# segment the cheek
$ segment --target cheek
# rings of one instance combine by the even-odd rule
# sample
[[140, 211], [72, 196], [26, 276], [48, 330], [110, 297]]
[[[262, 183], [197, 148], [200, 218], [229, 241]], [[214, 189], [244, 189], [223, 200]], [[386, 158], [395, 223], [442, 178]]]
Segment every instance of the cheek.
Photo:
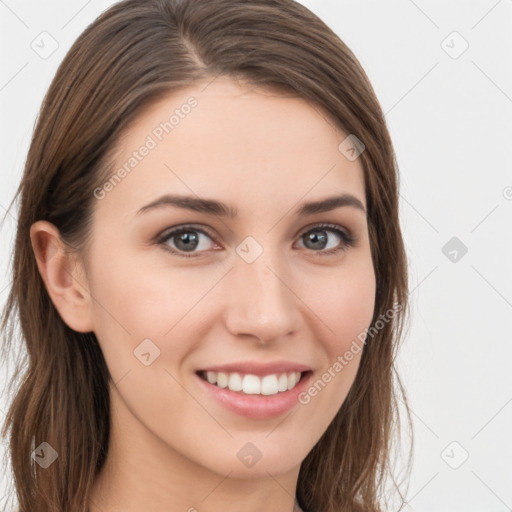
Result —
[[130, 258], [128, 255], [124, 257], [111, 257], [112, 261], [97, 267], [93, 275], [91, 292], [96, 300], [95, 314], [102, 324], [117, 323], [118, 328], [124, 327], [134, 338], [147, 337], [151, 334], [161, 336], [171, 328], [177, 320], [189, 311], [208, 287], [204, 280], [190, 272], [170, 271], [168, 267], [153, 263], [150, 258]]
[[[123, 369], [132, 367], [135, 361], [134, 352], [143, 340], [150, 339], [163, 356], [183, 325], [193, 314], [194, 307], [205, 293], [214, 283], [213, 275], [210, 279], [188, 272], [171, 272], [167, 269], [147, 261], [135, 261], [119, 255], [111, 257], [107, 263], [96, 268], [91, 280], [91, 294], [94, 298], [93, 302], [95, 326], [95, 333], [102, 346], [108, 365], [122, 373]], [[179, 359], [188, 350], [184, 343], [172, 347], [173, 358]], [[160, 364], [164, 358], [154, 360]], [[183, 353], [179, 354], [180, 346]]]
[[330, 311], [332, 315], [333, 328], [338, 335], [343, 348], [354, 339], [370, 325], [373, 316], [375, 301], [375, 281], [373, 275], [363, 275], [361, 276], [352, 276], [352, 278], [346, 280], [337, 292], [338, 306], [337, 312], [333, 307]]
[[326, 334], [324, 340], [325, 348], [331, 362], [344, 353], [351, 345], [370, 325], [374, 311], [376, 286], [374, 270], [370, 260], [366, 258], [353, 264], [345, 266], [325, 280], [320, 288], [321, 293], [311, 297], [312, 302], [311, 308], [323, 322]]
[[304, 407], [305, 415], [305, 424], [311, 420], [312, 443], [317, 441], [339, 410], [351, 388], [357, 373], [364, 348], [361, 339], [371, 322], [374, 313], [376, 282], [371, 260], [364, 258], [349, 262], [330, 275], [328, 279], [312, 279], [309, 284], [315, 283], [321, 293], [309, 294], [311, 309], [320, 320], [317, 324], [316, 336], [319, 352], [323, 353], [321, 365], [317, 370], [316, 377], [310, 381], [310, 385], [299, 397], [299, 401]]

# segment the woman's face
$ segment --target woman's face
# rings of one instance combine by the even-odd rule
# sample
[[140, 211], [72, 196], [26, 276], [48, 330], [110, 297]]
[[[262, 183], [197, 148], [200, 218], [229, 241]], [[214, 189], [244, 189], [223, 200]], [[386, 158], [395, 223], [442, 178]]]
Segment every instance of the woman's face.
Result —
[[[348, 135], [333, 126], [320, 111], [302, 100], [238, 86], [234, 81], [223, 77], [173, 94], [149, 108], [126, 132], [116, 162], [116, 177], [95, 192], [92, 244], [86, 254], [87, 288], [90, 295], [90, 318], [114, 382], [111, 392], [117, 444], [146, 456], [154, 450], [160, 460], [181, 461], [224, 475], [241, 478], [282, 474], [296, 469], [330, 424], [352, 385], [361, 356], [352, 343], [370, 325], [374, 307], [375, 283], [367, 226], [364, 177], [360, 159], [349, 159], [338, 147]], [[350, 199], [317, 208], [305, 205], [343, 196]], [[211, 380], [241, 390], [233, 391], [208, 382], [197, 374], [207, 369]], [[302, 380], [293, 389], [293, 371], [300, 371]], [[226, 372], [213, 372], [227, 364]]]

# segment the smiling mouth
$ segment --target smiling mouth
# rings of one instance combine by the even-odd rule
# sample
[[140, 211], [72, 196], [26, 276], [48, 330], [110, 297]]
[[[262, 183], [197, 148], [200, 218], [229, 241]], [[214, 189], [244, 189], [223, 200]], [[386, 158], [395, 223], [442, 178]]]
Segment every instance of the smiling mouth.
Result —
[[198, 371], [196, 373], [199, 377], [213, 385], [220, 388], [224, 388], [241, 394], [252, 395], [262, 395], [269, 396], [284, 393], [291, 390], [303, 379], [306, 374], [311, 373], [311, 371], [299, 372], [293, 372], [269, 374], [264, 376], [259, 376], [252, 374], [244, 374], [237, 372]]

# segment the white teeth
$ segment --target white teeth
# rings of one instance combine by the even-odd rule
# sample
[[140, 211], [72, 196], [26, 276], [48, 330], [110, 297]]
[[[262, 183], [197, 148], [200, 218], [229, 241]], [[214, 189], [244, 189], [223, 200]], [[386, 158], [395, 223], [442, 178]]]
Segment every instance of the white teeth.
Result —
[[217, 376], [217, 383], [216, 383], [218, 387], [225, 388], [228, 386], [228, 374], [220, 372], [219, 372]]
[[228, 386], [230, 390], [235, 391], [240, 391], [243, 389], [243, 385], [241, 375], [238, 373], [231, 373], [233, 374], [229, 374]]
[[222, 388], [227, 388], [233, 391], [238, 391], [247, 394], [252, 394], [273, 395], [293, 389], [301, 377], [301, 372], [296, 372], [268, 375], [261, 377], [251, 374], [242, 375], [239, 373], [231, 373], [208, 371], [206, 373], [206, 380], [210, 383]]
[[[297, 381], [295, 373], [290, 373], [292, 374], [288, 374], [288, 378], [287, 383], [288, 389], [290, 389], [294, 387]], [[300, 379], [300, 376], [299, 377]]]
[[242, 383], [243, 385], [243, 392], [246, 394], [260, 394], [261, 384], [261, 379], [254, 375], [248, 374], [244, 376]]
[[287, 375], [286, 373], [279, 375], [278, 384], [278, 391], [282, 392], [288, 390], [288, 380]]
[[269, 375], [262, 378], [261, 384], [261, 394], [266, 395], [272, 395], [277, 394], [278, 390], [278, 383], [276, 375]]

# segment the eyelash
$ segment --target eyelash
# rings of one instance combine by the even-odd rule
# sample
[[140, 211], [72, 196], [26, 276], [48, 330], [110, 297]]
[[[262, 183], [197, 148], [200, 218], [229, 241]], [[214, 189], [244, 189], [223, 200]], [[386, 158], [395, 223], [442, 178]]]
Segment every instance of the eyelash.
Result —
[[[299, 239], [308, 233], [324, 229], [337, 235], [343, 240], [340, 246], [327, 250], [311, 251], [320, 257], [333, 255], [342, 252], [355, 245], [356, 241], [355, 237], [348, 232], [342, 230], [334, 224], [322, 223], [309, 228], [300, 234]], [[165, 250], [180, 257], [189, 258], [199, 257], [203, 251], [188, 254], [185, 252], [179, 251], [170, 247], [166, 244], [173, 237], [188, 231], [192, 231], [204, 234], [217, 243], [214, 236], [204, 229], [196, 227], [192, 225], [184, 225], [170, 231], [158, 237], [156, 241]]]

